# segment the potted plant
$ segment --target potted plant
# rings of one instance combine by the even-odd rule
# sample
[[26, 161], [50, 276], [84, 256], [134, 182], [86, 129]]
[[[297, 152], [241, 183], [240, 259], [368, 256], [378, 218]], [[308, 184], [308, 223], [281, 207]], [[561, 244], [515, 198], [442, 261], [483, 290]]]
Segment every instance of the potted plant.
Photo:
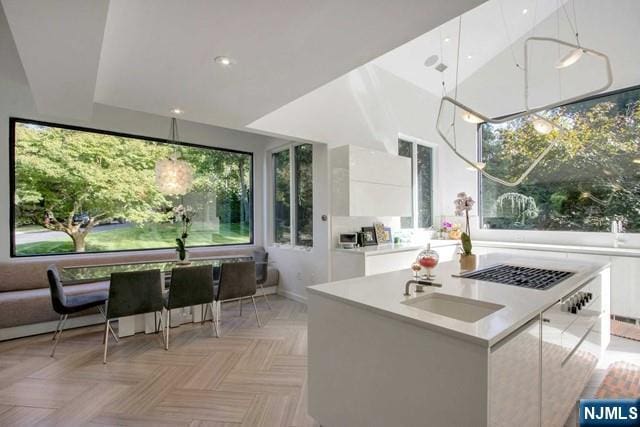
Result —
[[476, 267], [476, 255], [472, 253], [472, 244], [470, 236], [467, 233], [463, 232], [461, 236], [462, 247], [462, 251], [460, 255], [460, 262], [461, 270], [474, 270]]
[[189, 264], [188, 257], [188, 253], [186, 243], [192, 223], [191, 216], [191, 209], [182, 205], [180, 205], [174, 209], [174, 217], [176, 221], [180, 221], [181, 225], [181, 230], [180, 237], [176, 238], [176, 250], [178, 258], [178, 264]]
[[472, 270], [476, 268], [476, 257], [472, 252], [472, 246], [470, 232], [469, 212], [475, 204], [474, 200], [464, 192], [460, 192], [457, 196], [456, 200], [454, 202], [456, 215], [464, 215], [466, 228], [465, 232], [461, 233], [461, 239], [462, 245], [460, 257], [461, 270]]

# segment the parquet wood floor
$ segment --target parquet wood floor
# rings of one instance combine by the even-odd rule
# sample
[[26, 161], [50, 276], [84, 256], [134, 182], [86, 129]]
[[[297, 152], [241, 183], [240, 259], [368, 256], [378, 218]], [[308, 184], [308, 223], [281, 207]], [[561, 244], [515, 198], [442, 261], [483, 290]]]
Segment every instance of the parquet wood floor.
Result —
[[187, 324], [171, 330], [171, 345], [168, 352], [163, 349], [160, 336], [140, 334], [122, 339], [116, 344], [110, 339], [108, 365], [102, 365], [102, 327], [88, 327], [65, 331], [54, 358], [49, 358], [51, 335], [31, 337], [0, 343], [0, 425], [5, 426], [208, 426], [317, 426], [306, 414], [307, 326], [306, 306], [279, 296], [270, 296], [273, 310], [269, 311], [261, 298], [257, 300], [263, 327], [258, 328], [249, 302], [240, 318], [237, 303], [224, 304], [222, 315], [222, 338], [215, 339], [210, 324]]

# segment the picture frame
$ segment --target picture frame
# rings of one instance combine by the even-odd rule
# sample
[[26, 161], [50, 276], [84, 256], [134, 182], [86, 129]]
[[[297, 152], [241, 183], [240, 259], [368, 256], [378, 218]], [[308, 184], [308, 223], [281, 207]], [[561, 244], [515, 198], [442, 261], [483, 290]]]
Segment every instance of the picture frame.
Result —
[[379, 244], [383, 243], [384, 237], [384, 224], [380, 222], [375, 222], [377, 223], [373, 223], [373, 229], [374, 227], [377, 243]]
[[374, 246], [378, 244], [374, 227], [361, 227], [361, 233], [359, 233], [360, 241], [360, 245], [364, 247], [365, 246]]
[[383, 235], [382, 239], [378, 239], [378, 244], [389, 244], [393, 243], [393, 239], [392, 232], [390, 227], [384, 227]]

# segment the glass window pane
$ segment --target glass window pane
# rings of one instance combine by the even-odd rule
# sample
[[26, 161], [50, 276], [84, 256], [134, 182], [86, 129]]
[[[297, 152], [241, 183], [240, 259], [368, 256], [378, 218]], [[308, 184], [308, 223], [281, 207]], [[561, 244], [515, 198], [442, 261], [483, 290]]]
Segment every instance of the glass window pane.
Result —
[[[252, 154], [203, 147], [175, 145], [134, 137], [127, 137], [89, 130], [69, 129], [62, 126], [36, 124], [26, 121], [14, 121], [14, 235], [14, 256], [64, 253], [169, 248], [176, 247], [176, 239], [186, 232], [186, 247], [232, 244], [247, 244], [252, 242]], [[155, 166], [158, 161], [168, 159], [176, 150], [194, 171], [193, 186], [184, 196], [171, 196], [161, 193], [155, 182]], [[180, 219], [185, 210], [189, 219], [188, 225]]]
[[290, 198], [291, 194], [290, 181], [290, 152], [288, 149], [273, 154], [274, 176], [274, 243], [290, 244], [291, 240], [290, 227], [291, 223], [290, 212]]
[[299, 145], [294, 147], [295, 157], [295, 193], [296, 225], [296, 245], [303, 246], [313, 246], [313, 213], [312, 168], [313, 146], [310, 144]]
[[[398, 140], [398, 152], [399, 156], [407, 157], [412, 159], [413, 153], [413, 143], [408, 141]], [[401, 217], [401, 228], [413, 228], [413, 219], [412, 215], [407, 217]], [[413, 170], [412, 172], [412, 188], [415, 184], [413, 181]], [[413, 208], [413, 196], [412, 198], [412, 210]]]
[[432, 178], [433, 164], [433, 148], [417, 144], [417, 182], [418, 204], [418, 228], [430, 228], [433, 224], [433, 215], [432, 211], [433, 203], [433, 182]]
[[[560, 118], [568, 127], [559, 142], [525, 180], [522, 184], [514, 188], [503, 186], [485, 178], [481, 180], [481, 210], [483, 227], [498, 229], [562, 230], [608, 232], [613, 221], [620, 222], [629, 232], [640, 232], [640, 88], [597, 97], [542, 113], [550, 118]], [[481, 156], [487, 172], [507, 180], [515, 180], [558, 133], [554, 131], [545, 135], [537, 132], [527, 119], [518, 119], [501, 125], [484, 124], [479, 127], [481, 143]]]

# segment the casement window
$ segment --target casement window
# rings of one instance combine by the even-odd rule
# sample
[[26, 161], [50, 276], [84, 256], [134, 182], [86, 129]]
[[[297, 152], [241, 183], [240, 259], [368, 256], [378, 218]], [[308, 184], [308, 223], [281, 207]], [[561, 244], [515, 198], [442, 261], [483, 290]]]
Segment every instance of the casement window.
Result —
[[313, 246], [313, 177], [312, 171], [313, 167], [313, 144], [294, 144], [272, 153], [273, 196], [273, 243], [278, 244], [307, 247]]
[[412, 159], [412, 216], [401, 218], [401, 228], [430, 228], [433, 224], [433, 212], [434, 208], [433, 204], [434, 158], [434, 148], [430, 146], [413, 141], [401, 139], [398, 142], [398, 155]]

